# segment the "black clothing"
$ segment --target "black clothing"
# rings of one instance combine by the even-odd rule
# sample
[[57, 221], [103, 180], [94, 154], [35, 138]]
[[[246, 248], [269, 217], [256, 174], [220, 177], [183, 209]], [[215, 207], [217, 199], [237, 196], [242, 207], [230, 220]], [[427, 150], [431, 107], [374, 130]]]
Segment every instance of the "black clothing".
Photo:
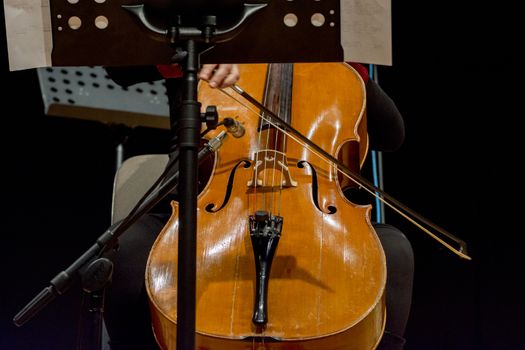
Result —
[[370, 147], [372, 150], [389, 152], [397, 150], [403, 143], [405, 136], [404, 122], [402, 117], [394, 102], [390, 98], [375, 81], [370, 80], [366, 83], [367, 113], [367, 130], [369, 135]]

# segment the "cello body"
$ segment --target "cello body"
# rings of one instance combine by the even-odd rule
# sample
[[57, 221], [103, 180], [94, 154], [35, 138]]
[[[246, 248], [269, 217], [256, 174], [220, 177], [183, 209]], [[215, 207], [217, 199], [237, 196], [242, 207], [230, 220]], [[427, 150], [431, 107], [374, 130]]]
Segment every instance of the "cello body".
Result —
[[[246, 134], [241, 138], [227, 137], [215, 157], [214, 167], [209, 181], [198, 197], [197, 228], [196, 349], [208, 350], [265, 349], [367, 350], [376, 348], [384, 329], [385, 317], [384, 292], [386, 277], [386, 267], [384, 253], [370, 221], [371, 206], [355, 205], [345, 198], [342, 191], [349, 181], [337, 175], [336, 168], [292, 140], [268, 143], [268, 128], [263, 128], [256, 115], [221, 92], [200, 84], [199, 99], [203, 106], [216, 105], [220, 116], [234, 118], [245, 126]], [[326, 151], [359, 169], [367, 151], [365, 84], [356, 71], [343, 63], [293, 64], [293, 79], [290, 114], [292, 126]], [[176, 349], [178, 220], [178, 202], [172, 202], [173, 214], [152, 247], [146, 269], [146, 286], [150, 302], [153, 327], [157, 341], [162, 349]], [[282, 219], [282, 231], [272, 260], [267, 289], [267, 319], [262, 326], [253, 323], [256, 283], [256, 259], [250, 236], [252, 223], [249, 218], [262, 208]], [[262, 64], [242, 64], [239, 85], [252, 96], [264, 100], [269, 93], [267, 72], [270, 65]], [[260, 167], [270, 163], [257, 158], [278, 159], [279, 166]], [[280, 151], [272, 154], [266, 150], [278, 147]]]

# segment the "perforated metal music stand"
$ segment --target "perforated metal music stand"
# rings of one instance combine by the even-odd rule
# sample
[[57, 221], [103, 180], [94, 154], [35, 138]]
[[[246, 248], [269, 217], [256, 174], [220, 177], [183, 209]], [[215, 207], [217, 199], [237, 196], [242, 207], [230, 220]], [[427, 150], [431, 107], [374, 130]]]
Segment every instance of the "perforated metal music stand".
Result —
[[[101, 67], [96, 66], [88, 67], [66, 67], [57, 67], [39, 68], [37, 71], [46, 115], [103, 122], [112, 125], [129, 128], [142, 127], [169, 129], [169, 119], [168, 100], [165, 83], [161, 81], [155, 81], [138, 83], [130, 87], [123, 87], [116, 84], [108, 77], [106, 71]], [[124, 159], [124, 143], [119, 142], [116, 147], [116, 170], [120, 167]]]
[[164, 81], [156, 81], [139, 83], [127, 88], [119, 86], [112, 81], [102, 67], [84, 67], [60, 67], [38, 68], [38, 75], [46, 115], [91, 120], [112, 123], [124, 124], [131, 127], [140, 126], [169, 129], [169, 119], [168, 100]]

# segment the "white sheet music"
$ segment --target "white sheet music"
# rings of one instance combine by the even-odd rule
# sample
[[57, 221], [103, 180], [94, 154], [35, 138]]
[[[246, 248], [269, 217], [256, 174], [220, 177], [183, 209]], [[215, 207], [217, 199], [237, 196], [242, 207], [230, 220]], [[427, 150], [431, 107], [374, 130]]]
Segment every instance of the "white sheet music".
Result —
[[49, 0], [4, 0], [4, 6], [10, 71], [39, 67], [51, 66], [51, 55], [52, 43], [51, 22], [49, 4]]
[[349, 61], [385, 65], [392, 65], [391, 22], [391, 0], [341, 0], [340, 4], [341, 8], [341, 42], [344, 52], [344, 60]]

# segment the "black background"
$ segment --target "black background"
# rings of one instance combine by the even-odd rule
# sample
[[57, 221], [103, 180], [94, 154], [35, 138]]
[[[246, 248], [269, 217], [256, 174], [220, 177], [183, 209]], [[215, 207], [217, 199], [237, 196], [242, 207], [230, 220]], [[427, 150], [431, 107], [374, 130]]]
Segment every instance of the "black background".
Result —
[[[393, 39], [394, 63], [392, 67], [379, 67], [379, 82], [396, 102], [405, 119], [407, 136], [404, 146], [397, 152], [384, 154], [385, 190], [407, 205], [467, 241], [473, 261], [468, 262], [457, 257], [394, 213], [387, 212], [387, 221], [401, 228], [414, 246], [416, 265], [413, 304], [407, 331], [406, 349], [444, 350], [525, 349], [523, 337], [525, 241], [521, 220], [522, 152], [521, 120], [523, 116], [522, 58], [518, 56], [520, 25], [518, 12], [503, 5], [449, 1], [402, 1], [393, 3]], [[9, 73], [5, 42], [0, 57], [2, 69], [1, 140], [2, 159], [1, 294], [0, 348], [8, 350], [45, 349], [73, 349], [78, 334], [79, 289], [76, 285], [20, 329], [10, 321], [20, 309], [92, 244], [109, 225], [112, 185], [115, 163], [115, 148], [120, 134], [114, 127], [94, 122], [45, 116], [35, 69]], [[164, 151], [167, 141], [166, 132], [137, 128], [128, 136], [127, 155]]]

